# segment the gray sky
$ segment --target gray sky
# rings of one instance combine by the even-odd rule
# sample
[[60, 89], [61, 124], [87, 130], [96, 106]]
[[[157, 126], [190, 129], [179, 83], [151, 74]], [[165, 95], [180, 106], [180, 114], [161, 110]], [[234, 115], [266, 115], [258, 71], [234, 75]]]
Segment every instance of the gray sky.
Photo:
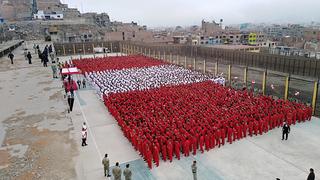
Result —
[[309, 23], [312, 21], [320, 22], [320, 0], [156, 0], [158, 1], [152, 0], [62, 0], [63, 3], [68, 3], [70, 7], [77, 7], [80, 11], [89, 12], [107, 12], [112, 20], [127, 22], [135, 21], [142, 25], [146, 25], [150, 27], [175, 26], [178, 25], [185, 26], [197, 24], [199, 25], [202, 19], [209, 21], [214, 20], [224, 19], [225, 24], [238, 24], [247, 22], [258, 23], [264, 22], [267, 23]]

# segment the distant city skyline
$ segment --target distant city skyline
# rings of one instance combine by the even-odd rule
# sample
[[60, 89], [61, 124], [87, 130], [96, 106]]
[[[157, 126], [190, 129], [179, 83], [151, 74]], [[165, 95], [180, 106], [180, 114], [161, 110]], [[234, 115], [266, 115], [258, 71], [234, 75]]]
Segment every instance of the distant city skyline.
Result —
[[226, 0], [222, 1], [214, 0], [200, 0], [196, 1], [176, 0], [163, 0], [159, 1], [141, 0], [134, 1], [130, 0], [62, 0], [63, 3], [67, 3], [71, 7], [76, 7], [82, 12], [104, 12], [108, 13], [112, 21], [118, 21], [129, 22], [133, 21], [137, 22], [141, 25], [146, 25], [149, 27], [164, 27], [181, 26], [200, 25], [202, 19], [209, 21], [215, 20], [217, 23], [220, 19], [224, 19], [224, 24], [257, 23], [310, 23], [311, 21], [320, 22], [320, 15], [319, 10], [320, 4], [320, 0], [284, 0], [280, 1], [276, 0], [240, 0], [236, 1], [232, 0]]

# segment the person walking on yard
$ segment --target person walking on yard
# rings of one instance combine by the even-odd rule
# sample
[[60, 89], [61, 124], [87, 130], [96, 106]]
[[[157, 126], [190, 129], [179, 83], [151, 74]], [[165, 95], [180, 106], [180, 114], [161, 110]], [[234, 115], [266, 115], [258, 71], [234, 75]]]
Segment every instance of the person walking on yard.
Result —
[[77, 82], [77, 84], [80, 90], [81, 87], [81, 80], [78, 79]]
[[87, 131], [87, 127], [85, 122], [83, 122], [82, 129], [83, 131]]
[[14, 56], [12, 52], [11, 51], [8, 55], [9, 59], [10, 57], [11, 63], [12, 64], [13, 64], [13, 60]]
[[89, 144], [86, 143], [87, 137], [87, 132], [85, 131], [81, 131], [82, 141], [82, 146], [86, 146]]
[[49, 60], [48, 61], [48, 56], [46, 56], [43, 52], [42, 54], [42, 58], [43, 66], [46, 67], [47, 67], [47, 64]]
[[37, 53], [37, 47], [35, 43], [33, 46], [33, 48], [36, 55]]
[[102, 163], [104, 167], [104, 176], [110, 177], [110, 162], [108, 156], [108, 154], [105, 154], [105, 156], [102, 161]]
[[49, 55], [51, 60], [51, 62], [55, 61], [55, 56], [53, 52], [52, 51]]
[[70, 112], [68, 113], [72, 112], [74, 101], [74, 97], [73, 92], [72, 94], [70, 90], [67, 94], [69, 109], [68, 111]]
[[52, 61], [51, 69], [52, 69], [53, 74], [53, 78], [58, 78], [57, 73], [57, 67], [55, 63], [55, 61]]
[[116, 166], [112, 169], [112, 173], [114, 177], [114, 180], [121, 180], [121, 176], [122, 172], [120, 167], [119, 166], [119, 162], [116, 162]]
[[132, 174], [131, 169], [130, 171], [129, 166], [131, 165], [127, 164], [126, 163], [126, 167], [124, 171], [123, 170], [123, 174], [125, 178], [125, 180], [131, 180]]
[[84, 78], [82, 82], [83, 88], [86, 88], [86, 80]]
[[29, 64], [32, 64], [32, 57], [30, 52], [28, 52], [27, 57]]
[[315, 176], [314, 171], [311, 167], [310, 169], [310, 172], [307, 178], [307, 180], [315, 180]]
[[290, 126], [286, 123], [288, 122], [285, 122], [282, 128], [282, 140], [284, 140], [284, 137], [286, 141], [288, 139], [288, 135], [290, 132]]
[[193, 180], [197, 180], [197, 170], [196, 161], [193, 161], [193, 165], [192, 163], [191, 167], [193, 175]]

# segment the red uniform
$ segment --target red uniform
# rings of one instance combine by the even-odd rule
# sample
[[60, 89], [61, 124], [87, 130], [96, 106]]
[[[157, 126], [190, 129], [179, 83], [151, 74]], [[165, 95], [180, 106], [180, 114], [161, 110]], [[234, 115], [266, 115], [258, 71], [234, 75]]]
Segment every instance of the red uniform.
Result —
[[146, 160], [149, 168], [152, 169], [152, 154], [149, 148], [147, 148], [146, 153]]
[[206, 135], [205, 138], [205, 147], [206, 151], [209, 151], [210, 147], [210, 141], [208, 135]]
[[163, 144], [161, 150], [162, 148], [162, 157], [165, 162], [167, 158], [167, 153], [166, 146], [167, 145]]
[[231, 145], [233, 140], [232, 139], [233, 130], [230, 126], [228, 129], [228, 134], [227, 132], [228, 137], [228, 141]]
[[216, 144], [217, 142], [218, 147], [220, 147], [220, 143], [221, 133], [219, 129], [218, 128], [215, 134], [216, 140]]
[[222, 141], [221, 142], [223, 146], [225, 143], [226, 133], [225, 132], [225, 128], [224, 128], [222, 129], [221, 130], [221, 139]]
[[192, 142], [193, 151], [193, 155], [196, 155], [197, 147], [197, 141], [195, 137], [193, 137]]
[[174, 145], [176, 146], [174, 146], [175, 154], [177, 159], [180, 160], [180, 143], [177, 141], [176, 140]]
[[243, 128], [243, 137], [246, 137], [247, 135], [248, 126], [247, 123], [244, 123]]
[[254, 133], [257, 137], [258, 131], [259, 128], [258, 127], [258, 122], [256, 120], [254, 124], [253, 123], [254, 127], [253, 125], [254, 129]]
[[215, 139], [215, 135], [216, 134], [212, 133], [210, 139], [211, 137], [211, 141], [212, 145], [211, 148], [214, 148], [216, 144]]
[[159, 151], [157, 146], [154, 146], [153, 153], [153, 158], [155, 162], [156, 166], [159, 166]]
[[263, 125], [261, 124], [263, 124], [262, 120], [259, 120], [258, 122], [258, 126], [259, 134], [262, 135], [263, 131]]
[[204, 138], [202, 135], [200, 138], [199, 144], [201, 153], [205, 152], [204, 151], [203, 147], [204, 145]]
[[170, 162], [172, 162], [173, 156], [173, 146], [170, 140], [169, 142], [168, 140], [167, 149]]
[[249, 136], [252, 136], [253, 132], [253, 122], [250, 121], [249, 124], [248, 128], [249, 130]]
[[189, 150], [190, 145], [190, 141], [187, 139], [184, 143], [184, 154], [187, 158], [189, 156], [190, 148]]

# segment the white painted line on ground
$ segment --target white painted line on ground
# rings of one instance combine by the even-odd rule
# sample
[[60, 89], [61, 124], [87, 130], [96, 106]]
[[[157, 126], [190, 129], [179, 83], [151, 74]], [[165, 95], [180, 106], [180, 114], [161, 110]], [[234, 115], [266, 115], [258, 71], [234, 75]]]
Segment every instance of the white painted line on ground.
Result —
[[80, 101], [78, 96], [75, 92], [77, 98], [77, 102], [80, 108], [80, 110], [82, 114], [82, 116], [87, 125], [91, 139], [93, 140], [94, 144], [99, 155], [100, 159], [102, 159], [102, 155], [97, 145], [96, 141], [92, 132], [91, 133], [91, 128], [89, 122], [88, 122], [86, 117], [81, 106], [79, 101]]

